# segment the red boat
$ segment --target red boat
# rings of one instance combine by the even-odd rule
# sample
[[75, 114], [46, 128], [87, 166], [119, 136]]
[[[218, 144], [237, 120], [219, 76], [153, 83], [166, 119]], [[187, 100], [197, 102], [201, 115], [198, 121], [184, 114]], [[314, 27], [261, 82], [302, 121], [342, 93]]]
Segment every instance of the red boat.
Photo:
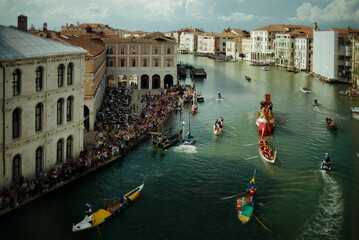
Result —
[[259, 132], [258, 134], [262, 136], [270, 136], [272, 135], [275, 124], [275, 117], [273, 112], [272, 111], [273, 105], [270, 98], [270, 94], [265, 94], [265, 101], [261, 101], [260, 104], [260, 111], [259, 111], [257, 116], [256, 123], [259, 128]]

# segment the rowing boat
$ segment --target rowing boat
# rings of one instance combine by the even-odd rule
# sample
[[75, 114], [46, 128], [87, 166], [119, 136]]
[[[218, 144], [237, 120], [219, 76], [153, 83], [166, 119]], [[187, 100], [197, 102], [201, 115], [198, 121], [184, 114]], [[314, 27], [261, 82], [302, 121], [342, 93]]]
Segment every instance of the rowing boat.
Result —
[[85, 217], [82, 221], [78, 223], [73, 225], [72, 230], [74, 232], [80, 231], [88, 229], [95, 227], [104, 222], [108, 220], [116, 214], [122, 211], [134, 201], [139, 195], [144, 186], [146, 178], [145, 177], [142, 184], [134, 189], [123, 196], [123, 198], [117, 198], [110, 204], [109, 205], [105, 203], [103, 208], [100, 209], [96, 212], [91, 215]]
[[216, 121], [213, 125], [213, 130], [215, 135], [219, 135], [223, 132], [224, 126], [224, 121], [222, 117], [221, 118], [216, 120]]
[[273, 154], [273, 150], [268, 144], [267, 140], [266, 138], [263, 142], [262, 137], [261, 140], [259, 142], [259, 151], [261, 159], [267, 162], [274, 163], [276, 159], [277, 150], [276, 152], [275, 150]]
[[253, 190], [253, 195], [251, 198], [250, 194], [250, 190], [253, 185], [253, 189], [254, 188], [255, 182], [255, 175], [256, 171], [255, 169], [253, 177], [249, 183], [248, 187], [246, 188], [244, 193], [242, 194], [240, 198], [237, 199], [237, 212], [239, 220], [244, 224], [249, 221], [252, 214], [254, 210], [255, 197], [255, 193]]

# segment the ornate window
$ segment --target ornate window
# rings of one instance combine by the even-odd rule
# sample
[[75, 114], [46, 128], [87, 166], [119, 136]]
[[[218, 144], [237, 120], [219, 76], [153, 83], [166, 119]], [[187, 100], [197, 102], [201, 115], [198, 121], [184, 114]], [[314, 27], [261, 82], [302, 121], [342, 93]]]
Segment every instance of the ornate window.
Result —
[[38, 67], [36, 70], [36, 74], [35, 85], [36, 91], [41, 91], [43, 87], [43, 69], [42, 67]]
[[35, 131], [39, 131], [42, 130], [42, 115], [43, 107], [42, 103], [40, 103], [36, 105], [35, 112]]
[[68, 65], [67, 72], [67, 85], [72, 85], [73, 83], [73, 63], [69, 63]]
[[60, 64], [58, 68], [57, 81], [58, 79], [58, 87], [63, 87], [64, 81], [64, 70], [65, 68], [63, 64]]
[[171, 54], [171, 47], [167, 47], [167, 54]]
[[143, 49], [143, 54], [148, 54], [148, 46], [144, 46]]
[[66, 118], [68, 122], [72, 120], [72, 109], [73, 101], [73, 97], [68, 97], [67, 101], [66, 110], [67, 108], [66, 114]]
[[132, 54], [136, 54], [137, 53], [136, 48], [136, 46], [132, 46], [131, 48], [131, 52]]
[[147, 59], [143, 59], [143, 67], [147, 67], [148, 63]]
[[121, 54], [125, 54], [125, 47], [123, 46], [121, 46], [120, 51]]
[[13, 77], [12, 86], [13, 96], [18, 96], [20, 94], [21, 86], [21, 74], [20, 70], [16, 69], [13, 73]]
[[68, 161], [72, 159], [72, 152], [73, 138], [74, 137], [70, 136], [67, 138], [66, 149], [66, 161]]
[[136, 67], [136, 59], [132, 59], [131, 61], [131, 65], [132, 67]]
[[36, 160], [36, 175], [39, 175], [42, 170], [42, 164], [43, 152], [42, 147], [38, 147], [36, 151], [36, 155], [35, 158], [36, 156], [35, 162]]
[[20, 137], [20, 118], [21, 110], [18, 108], [16, 108], [12, 113], [12, 134], [13, 138], [17, 138]]
[[154, 54], [158, 54], [159, 52], [158, 46], [155, 46], [154, 49]]
[[63, 159], [63, 139], [59, 139], [61, 140], [58, 140], [57, 145], [57, 163], [62, 163]]
[[63, 107], [63, 99], [59, 99], [57, 102], [57, 125], [63, 124], [62, 123]]
[[22, 155], [18, 154], [13, 158], [12, 175], [14, 181], [15, 178], [19, 178], [21, 174], [21, 156]]

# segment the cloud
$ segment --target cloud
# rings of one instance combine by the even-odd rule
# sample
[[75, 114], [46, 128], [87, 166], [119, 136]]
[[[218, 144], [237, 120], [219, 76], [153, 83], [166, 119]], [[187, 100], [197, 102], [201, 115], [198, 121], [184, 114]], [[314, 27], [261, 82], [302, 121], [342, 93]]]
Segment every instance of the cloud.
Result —
[[309, 2], [305, 2], [300, 6], [296, 10], [296, 16], [292, 18], [288, 18], [289, 21], [294, 22], [319, 22], [319, 21], [331, 23], [337, 22], [348, 21], [354, 21], [359, 24], [359, 8], [359, 0], [332, 0], [328, 5], [323, 8], [317, 5], [313, 5]]
[[217, 19], [224, 21], [236, 21], [234, 22], [241, 21], [251, 21], [255, 20], [258, 21], [269, 20], [272, 18], [266, 17], [259, 17], [252, 14], [248, 14], [240, 12], [232, 12], [229, 16], [221, 15], [223, 16], [218, 16]]

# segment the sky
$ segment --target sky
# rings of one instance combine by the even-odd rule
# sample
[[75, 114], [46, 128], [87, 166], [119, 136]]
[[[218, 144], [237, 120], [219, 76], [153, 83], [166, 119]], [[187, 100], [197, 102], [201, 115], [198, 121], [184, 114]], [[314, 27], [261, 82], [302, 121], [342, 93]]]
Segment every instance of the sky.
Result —
[[158, 31], [163, 32], [179, 30], [186, 27], [201, 28], [207, 32], [220, 32], [226, 28], [237, 28], [249, 31], [272, 24], [287, 24], [313, 26], [316, 21], [320, 30], [326, 30], [333, 27], [340, 28], [350, 27], [359, 29], [359, 0], [0, 0], [0, 24], [7, 26], [12, 25], [17, 26], [17, 16], [24, 13], [28, 18], [28, 28], [33, 24], [36, 29], [42, 28], [44, 22], [47, 22], [48, 29], [59, 31], [62, 25], [82, 23], [101, 23], [106, 24], [114, 28], [132, 31], [139, 30], [151, 32]]

